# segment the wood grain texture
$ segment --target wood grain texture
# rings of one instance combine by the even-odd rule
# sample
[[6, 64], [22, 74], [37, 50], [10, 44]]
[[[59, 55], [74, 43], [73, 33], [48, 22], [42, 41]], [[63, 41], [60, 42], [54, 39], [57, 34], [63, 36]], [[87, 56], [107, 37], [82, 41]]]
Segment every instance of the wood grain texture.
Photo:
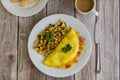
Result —
[[[87, 15], [83, 15], [79, 13], [76, 10], [74, 6], [76, 6], [74, 4], [75, 0], [49, 0], [47, 5], [41, 12], [34, 16], [25, 18], [18, 17], [14, 16], [5, 10], [1, 4], [0, 5], [0, 80], [119, 80], [119, 0], [96, 0], [97, 2], [96, 8], [99, 12], [99, 18], [102, 22], [101, 23], [102, 27], [101, 48], [101, 55], [102, 71], [100, 74], [96, 74], [95, 71], [95, 61], [96, 57], [94, 39], [94, 33], [96, 18], [95, 16], [91, 14]], [[29, 34], [33, 27], [38, 21], [47, 16], [53, 14], [67, 14], [73, 16], [74, 16], [78, 19], [83, 22], [89, 31], [92, 39], [93, 45], [92, 54], [88, 62], [82, 70], [74, 75], [68, 77], [62, 78], [56, 78], [48, 76], [47, 76], [39, 71], [33, 64], [30, 59], [28, 55], [27, 46], [28, 38]], [[26, 36], [24, 40], [23, 55], [24, 61], [23, 59], [24, 67], [24, 71], [20, 72], [19, 70], [20, 54], [20, 35], [19, 35], [21, 31], [25, 31], [26, 32]]]
[[47, 15], [58, 14], [66, 14], [74, 16], [74, 0], [49, 0], [48, 4], [47, 5]]
[[[47, 15], [58, 14], [68, 14], [72, 16], [74, 16], [74, 0], [49, 0], [48, 4], [47, 5]], [[63, 78], [55, 78], [47, 76], [47, 80], [74, 80], [74, 76], [75, 75]]]
[[[84, 23], [84, 24], [87, 28], [90, 33], [90, 34], [92, 41], [92, 49], [91, 56], [88, 62], [84, 68], [78, 73], [75, 75], [75, 80], [95, 80], [95, 49], [94, 36], [95, 22], [95, 15], [91, 14], [85, 14], [87, 15], [80, 14], [76, 9], [76, 12], [75, 17], [79, 19], [80, 21]], [[96, 0], [95, 1], [96, 3]]]
[[[23, 61], [24, 67], [24, 69], [21, 73], [19, 70], [19, 65], [18, 68], [18, 80], [45, 80], [46, 76], [42, 73], [34, 66], [29, 57], [27, 49], [28, 35], [29, 37], [30, 32], [34, 26], [38, 21], [46, 16], [46, 8], [43, 8], [45, 9], [41, 11], [41, 12], [34, 16], [26, 18], [19, 18], [19, 35], [20, 33], [20, 32], [25, 31], [26, 32], [26, 36], [24, 40], [23, 55], [24, 56], [23, 59], [24, 59]], [[18, 50], [19, 48], [18, 52], [19, 56], [18, 57], [20, 57], [20, 35], [19, 36], [19, 43], [18, 48], [19, 46]], [[20, 62], [20, 58], [18, 60], [18, 62]]]
[[75, 75], [75, 80], [95, 80], [95, 48], [94, 39], [94, 35], [95, 21], [95, 16], [90, 14], [86, 15], [83, 15], [79, 13], [76, 11], [76, 18], [77, 18], [84, 23], [90, 33], [92, 41], [92, 49], [91, 56], [89, 60], [85, 66], [79, 73]]
[[16, 17], [12, 15], [5, 10], [1, 4], [0, 5], [0, 80], [16, 80], [17, 78], [17, 38], [18, 26], [17, 28], [18, 22], [17, 24], [18, 20], [18, 17]]
[[100, 3], [100, 9], [99, 14], [100, 12], [100, 18], [102, 22], [101, 24], [102, 26], [102, 34], [101, 49], [101, 55], [102, 67], [102, 71], [101, 73], [97, 75], [97, 80], [119, 80], [119, 7], [118, 9], [119, 5], [119, 0], [101, 0]]

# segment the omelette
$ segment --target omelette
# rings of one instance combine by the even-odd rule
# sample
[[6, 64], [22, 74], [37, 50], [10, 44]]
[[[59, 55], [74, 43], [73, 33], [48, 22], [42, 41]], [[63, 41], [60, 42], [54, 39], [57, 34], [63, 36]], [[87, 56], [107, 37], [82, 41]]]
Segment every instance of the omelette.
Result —
[[80, 55], [79, 45], [80, 43], [79, 39], [79, 35], [72, 27], [69, 31], [61, 41], [55, 49], [56, 50], [53, 50], [49, 56], [43, 61], [43, 64], [49, 67], [64, 68], [65, 70], [65, 66], [70, 67], [76, 63], [76, 59], [77, 61]]
[[73, 66], [77, 63], [78, 63], [78, 61], [83, 51], [86, 44], [85, 39], [84, 37], [80, 36], [79, 39], [79, 49], [75, 57], [69, 61], [69, 62], [64, 65], [57, 67], [63, 69], [67, 69]]

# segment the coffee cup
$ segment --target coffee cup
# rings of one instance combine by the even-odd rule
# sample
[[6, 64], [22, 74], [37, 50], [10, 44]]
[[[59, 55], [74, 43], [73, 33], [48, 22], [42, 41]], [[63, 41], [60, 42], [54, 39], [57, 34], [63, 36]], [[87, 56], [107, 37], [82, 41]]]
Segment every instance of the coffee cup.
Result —
[[96, 6], [95, 0], [76, 0], [75, 2], [75, 6], [78, 12], [82, 14], [91, 14], [91, 13], [97, 16], [100, 14], [95, 10], [95, 4]]

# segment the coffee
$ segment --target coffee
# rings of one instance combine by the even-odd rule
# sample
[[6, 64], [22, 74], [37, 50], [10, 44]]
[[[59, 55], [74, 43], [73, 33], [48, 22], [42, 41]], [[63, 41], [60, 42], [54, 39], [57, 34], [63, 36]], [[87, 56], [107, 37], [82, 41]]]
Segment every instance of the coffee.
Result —
[[93, 0], [77, 0], [77, 7], [80, 11], [84, 12], [88, 12], [89, 11], [93, 8], [94, 4]]

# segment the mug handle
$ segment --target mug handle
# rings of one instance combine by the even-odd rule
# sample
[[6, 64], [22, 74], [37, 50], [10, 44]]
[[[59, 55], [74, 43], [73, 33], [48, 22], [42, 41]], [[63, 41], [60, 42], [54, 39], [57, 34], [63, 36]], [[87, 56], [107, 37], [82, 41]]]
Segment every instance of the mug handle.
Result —
[[93, 8], [92, 13], [93, 14], [97, 16], [100, 14], [95, 10]]

